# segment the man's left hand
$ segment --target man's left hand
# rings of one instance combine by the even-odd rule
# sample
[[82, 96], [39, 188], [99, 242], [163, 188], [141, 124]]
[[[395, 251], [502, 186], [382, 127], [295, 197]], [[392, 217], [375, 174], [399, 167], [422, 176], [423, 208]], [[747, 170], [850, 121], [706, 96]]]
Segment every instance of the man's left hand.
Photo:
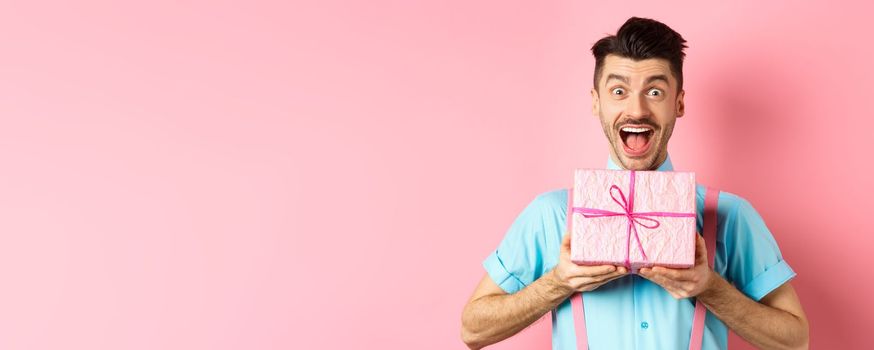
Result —
[[696, 234], [697, 238], [696, 247], [695, 266], [685, 269], [675, 269], [662, 267], [658, 266], [650, 268], [641, 268], [638, 272], [641, 276], [661, 286], [677, 299], [695, 297], [713, 287], [716, 278], [721, 278], [709, 267], [707, 252], [704, 239], [700, 234]]

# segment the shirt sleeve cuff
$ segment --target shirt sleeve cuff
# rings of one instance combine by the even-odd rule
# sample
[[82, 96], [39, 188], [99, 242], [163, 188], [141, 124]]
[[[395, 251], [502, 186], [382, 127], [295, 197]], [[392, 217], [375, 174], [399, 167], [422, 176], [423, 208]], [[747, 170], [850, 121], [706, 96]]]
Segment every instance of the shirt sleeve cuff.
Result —
[[483, 265], [486, 271], [493, 281], [498, 285], [506, 292], [510, 294], [514, 293], [522, 289], [524, 285], [520, 280], [506, 269], [496, 251], [491, 254], [483, 261]]
[[778, 263], [768, 268], [763, 272], [757, 276], [751, 281], [741, 288], [742, 292], [754, 300], [758, 301], [775, 289], [796, 276], [796, 274], [784, 259]]

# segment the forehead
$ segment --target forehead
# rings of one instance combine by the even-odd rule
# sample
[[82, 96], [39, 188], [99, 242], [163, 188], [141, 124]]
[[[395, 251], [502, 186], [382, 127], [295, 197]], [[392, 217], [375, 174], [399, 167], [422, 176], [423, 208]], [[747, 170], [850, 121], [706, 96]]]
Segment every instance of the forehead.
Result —
[[668, 77], [670, 86], [676, 86], [676, 81], [671, 71], [669, 61], [659, 58], [655, 58], [640, 60], [635, 60], [614, 55], [607, 55], [605, 59], [601, 74], [601, 82], [598, 84], [604, 84], [608, 76], [613, 74], [628, 78], [630, 84], [642, 83], [648, 78], [654, 76], [663, 75]]

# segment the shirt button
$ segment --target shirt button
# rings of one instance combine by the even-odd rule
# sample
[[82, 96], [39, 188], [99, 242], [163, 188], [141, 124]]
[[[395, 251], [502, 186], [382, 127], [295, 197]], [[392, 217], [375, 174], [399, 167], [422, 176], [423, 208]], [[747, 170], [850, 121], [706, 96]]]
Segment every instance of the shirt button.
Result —
[[648, 322], [642, 322], [640, 325], [641, 328], [644, 329], [648, 329], [649, 325]]

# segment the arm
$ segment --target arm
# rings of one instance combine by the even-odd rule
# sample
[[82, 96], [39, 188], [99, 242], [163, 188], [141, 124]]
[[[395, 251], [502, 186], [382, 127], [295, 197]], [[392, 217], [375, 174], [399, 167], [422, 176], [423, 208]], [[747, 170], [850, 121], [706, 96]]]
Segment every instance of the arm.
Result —
[[555, 280], [550, 272], [515, 294], [506, 294], [486, 273], [463, 311], [462, 320], [462, 340], [472, 349], [479, 349], [485, 346], [499, 342], [517, 333], [537, 320], [547, 312], [554, 308], [571, 295], [569, 290], [563, 289]]
[[707, 265], [707, 254], [703, 239], [699, 235], [696, 251], [696, 262], [694, 267], [687, 269], [674, 269], [659, 267], [640, 269], [640, 275], [660, 285], [677, 298], [697, 297], [714, 314], [736, 333], [756, 347], [768, 349], [808, 349], [808, 323], [798, 298], [791, 285], [786, 283], [776, 289], [757, 302], [744, 295]]
[[799, 300], [791, 284], [785, 283], [767, 295], [759, 302], [754, 301], [739, 291], [713, 271], [713, 285], [698, 296], [707, 307], [733, 331], [752, 344], [760, 348], [771, 349], [808, 349], [808, 322], [802, 308]]
[[593, 290], [606, 283], [627, 274], [626, 268], [609, 265], [599, 266], [578, 266], [570, 260], [570, 234], [566, 233], [563, 240], [558, 264], [551, 270], [515, 294], [508, 294], [490, 279], [488, 275], [484, 276], [462, 313], [462, 340], [472, 349], [478, 349], [505, 339], [517, 333], [537, 320], [547, 312], [555, 308], [575, 292]]

